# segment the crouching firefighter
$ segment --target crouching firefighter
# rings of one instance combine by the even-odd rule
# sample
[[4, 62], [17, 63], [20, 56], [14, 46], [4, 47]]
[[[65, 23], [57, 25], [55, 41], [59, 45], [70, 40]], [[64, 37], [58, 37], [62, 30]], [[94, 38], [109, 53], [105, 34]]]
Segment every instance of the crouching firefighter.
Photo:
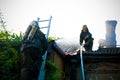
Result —
[[42, 55], [44, 54], [48, 47], [48, 43], [46, 39], [44, 34], [40, 31], [39, 26], [37, 21], [32, 21], [30, 25], [28, 27], [26, 31], [24, 37], [23, 35], [21, 50], [21, 62], [22, 66], [21, 71], [21, 76], [22, 80], [38, 80], [39, 71], [42, 63]]

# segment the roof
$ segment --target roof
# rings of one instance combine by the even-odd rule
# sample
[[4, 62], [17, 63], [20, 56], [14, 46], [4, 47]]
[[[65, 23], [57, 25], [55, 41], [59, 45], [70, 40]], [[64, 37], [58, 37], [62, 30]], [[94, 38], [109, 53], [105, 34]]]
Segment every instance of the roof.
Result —
[[[54, 41], [54, 47], [58, 48], [59, 50], [60, 48], [60, 53], [65, 55], [76, 55], [75, 52], [76, 54], [78, 50], [79, 52], [80, 46], [78, 41], [74, 41], [71, 39], [72, 40], [64, 39], [59, 39], [61, 40]], [[107, 48], [100, 48], [97, 50], [93, 51], [85, 52], [85, 54], [120, 54], [120, 47], [111, 47]], [[72, 54], [67, 53], [69, 54], [66, 54], [66, 52], [70, 52]]]
[[[108, 48], [99, 48], [99, 49], [95, 51], [83, 52], [84, 59], [88, 60], [89, 57], [89, 59], [92, 58], [91, 60], [93, 61], [97, 59], [99, 60], [104, 60], [108, 59], [109, 61], [116, 60], [117, 61], [120, 57], [120, 47], [112, 47]], [[67, 58], [65, 57], [71, 56], [76, 57], [76, 55], [79, 59], [79, 56], [78, 56], [80, 52], [79, 53], [79, 48], [80, 46], [76, 41], [72, 42], [72, 40], [62, 39], [61, 40], [53, 41], [52, 42], [52, 47], [60, 54], [62, 58]], [[99, 59], [98, 58], [99, 55]]]
[[61, 49], [64, 55], [76, 55], [78, 50], [79, 50], [80, 46], [78, 41], [75, 41], [75, 38], [73, 42], [73, 39], [61, 39], [56, 41], [55, 40], [56, 45]]

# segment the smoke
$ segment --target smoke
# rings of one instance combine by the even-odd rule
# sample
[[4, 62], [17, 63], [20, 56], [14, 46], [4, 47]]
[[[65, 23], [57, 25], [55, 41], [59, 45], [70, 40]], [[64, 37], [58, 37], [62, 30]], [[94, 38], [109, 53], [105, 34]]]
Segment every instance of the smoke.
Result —
[[56, 43], [63, 52], [66, 53], [64, 52], [74, 53], [78, 50], [80, 46], [79, 43], [79, 39], [77, 38], [66, 38], [58, 40], [57, 39]]

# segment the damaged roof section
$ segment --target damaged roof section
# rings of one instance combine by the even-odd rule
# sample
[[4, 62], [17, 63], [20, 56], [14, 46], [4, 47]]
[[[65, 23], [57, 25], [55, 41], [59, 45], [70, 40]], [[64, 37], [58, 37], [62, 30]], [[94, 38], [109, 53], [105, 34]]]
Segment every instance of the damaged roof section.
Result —
[[55, 47], [57, 47], [57, 46], [61, 49], [63, 53], [61, 54], [68, 55], [76, 55], [78, 50], [79, 50], [80, 47], [79, 42], [72, 39], [62, 39], [55, 41], [56, 45]]
[[[120, 62], [120, 47], [111, 47], [109, 48], [99, 48], [98, 50], [94, 51], [83, 52], [83, 57], [84, 61], [89, 62], [95, 62], [104, 61], [102, 62], [106, 61], [115, 62]], [[58, 53], [61, 57], [61, 58], [69, 60], [73, 58], [79, 61], [80, 58], [79, 55], [80, 57], [79, 52], [80, 54], [79, 50], [79, 46], [80, 48], [79, 43], [78, 45], [76, 41], [76, 43], [74, 42], [69, 42], [65, 40], [59, 40], [57, 41], [52, 41], [52, 48], [54, 48], [54, 50], [58, 52]]]

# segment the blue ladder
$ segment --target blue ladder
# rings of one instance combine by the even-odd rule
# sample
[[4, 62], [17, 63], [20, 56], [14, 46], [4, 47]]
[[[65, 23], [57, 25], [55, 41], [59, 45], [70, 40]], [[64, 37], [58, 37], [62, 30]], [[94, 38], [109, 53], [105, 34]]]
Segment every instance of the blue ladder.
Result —
[[[45, 66], [47, 54], [47, 50], [43, 56], [42, 55], [43, 60], [42, 63], [39, 74], [38, 79], [39, 80], [44, 80], [45, 74]], [[52, 18], [52, 16], [50, 16], [50, 19], [46, 20], [40, 20], [40, 18], [37, 18], [37, 22], [40, 23], [44, 22], [48, 22], [48, 26], [46, 27], [41, 27], [40, 25], [40, 29], [47, 29], [47, 33], [45, 35], [46, 39], [48, 40], [50, 29], [51, 22]]]

